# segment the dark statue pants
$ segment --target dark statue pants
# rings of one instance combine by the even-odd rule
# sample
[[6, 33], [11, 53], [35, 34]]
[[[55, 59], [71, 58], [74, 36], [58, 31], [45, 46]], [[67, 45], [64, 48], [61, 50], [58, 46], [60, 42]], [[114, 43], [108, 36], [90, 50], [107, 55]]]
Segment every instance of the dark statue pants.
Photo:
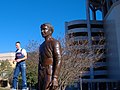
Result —
[[[39, 73], [38, 73], [38, 90], [53, 90], [53, 89], [51, 89], [50, 83], [52, 82], [52, 68], [49, 67], [49, 66], [41, 69], [39, 69]], [[54, 90], [55, 90], [55, 89]]]

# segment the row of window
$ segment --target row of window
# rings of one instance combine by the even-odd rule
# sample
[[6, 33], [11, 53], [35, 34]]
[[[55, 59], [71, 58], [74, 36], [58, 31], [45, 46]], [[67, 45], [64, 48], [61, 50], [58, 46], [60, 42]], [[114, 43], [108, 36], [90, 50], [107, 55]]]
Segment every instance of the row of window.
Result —
[[94, 71], [96, 71], [99, 70], [97, 71], [102, 70], [107, 70], [107, 66], [104, 66], [100, 67], [94, 68]]
[[[107, 75], [94, 75], [94, 79], [97, 79], [108, 78]], [[90, 76], [82, 76], [83, 79], [90, 79]]]
[[[103, 66], [95, 67], [95, 65], [93, 69], [94, 71], [107, 70], [107, 66]], [[91, 68], [88, 68], [84, 71], [86, 71], [86, 73], [91, 70], [89, 69]], [[84, 68], [84, 67], [83, 66], [83, 68]]]
[[[70, 43], [69, 42], [69, 46], [79, 45], [88, 45], [88, 41], [86, 40], [81, 40], [79, 41], [74, 41]], [[105, 44], [105, 40], [95, 40], [97, 41], [92, 41], [92, 45], [104, 45]], [[87, 47], [88, 46], [86, 46], [86, 47]]]
[[[88, 36], [88, 32], [76, 32], [68, 34], [69, 38], [80, 36]], [[93, 36], [104, 36], [104, 33], [102, 32], [92, 32], [91, 35], [91, 36], [95, 37]]]
[[[87, 24], [76, 24], [68, 26], [68, 30], [76, 28], [87, 28]], [[103, 24], [91, 24], [91, 28], [103, 28]]]

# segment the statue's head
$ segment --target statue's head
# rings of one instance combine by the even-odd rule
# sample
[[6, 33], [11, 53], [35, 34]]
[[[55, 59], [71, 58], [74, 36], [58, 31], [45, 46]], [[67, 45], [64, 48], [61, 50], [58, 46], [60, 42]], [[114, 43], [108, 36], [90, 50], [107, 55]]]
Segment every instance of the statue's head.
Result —
[[47, 26], [52, 32], [53, 34], [54, 30], [53, 26], [49, 23], [45, 23], [41, 25], [40, 28], [44, 27], [42, 26]]
[[48, 35], [52, 35], [52, 34], [54, 30], [53, 26], [49, 23], [45, 23], [40, 26], [41, 29], [41, 33], [43, 37], [47, 37]]

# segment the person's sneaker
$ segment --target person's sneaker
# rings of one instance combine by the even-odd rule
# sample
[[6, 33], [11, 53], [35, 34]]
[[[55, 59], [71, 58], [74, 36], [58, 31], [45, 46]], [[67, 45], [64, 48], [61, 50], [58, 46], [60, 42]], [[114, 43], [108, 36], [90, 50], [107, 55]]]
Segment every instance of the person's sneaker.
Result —
[[30, 90], [27, 88], [25, 89], [21, 89], [24, 90]]
[[13, 88], [11, 89], [9, 90], [18, 90]]

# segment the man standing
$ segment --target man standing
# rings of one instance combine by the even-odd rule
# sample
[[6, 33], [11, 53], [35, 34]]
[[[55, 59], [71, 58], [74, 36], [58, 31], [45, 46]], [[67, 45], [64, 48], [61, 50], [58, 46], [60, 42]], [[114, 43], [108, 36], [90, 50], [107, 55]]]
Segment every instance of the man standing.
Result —
[[41, 33], [43, 37], [46, 40], [40, 45], [39, 52], [39, 59], [38, 74], [38, 90], [56, 90], [56, 89], [58, 86], [58, 78], [60, 70], [61, 64], [61, 47], [59, 41], [53, 38], [52, 35], [52, 34], [54, 30], [51, 24], [47, 23], [43, 24], [42, 24], [40, 28], [41, 28]]
[[17, 88], [18, 76], [21, 71], [22, 79], [22, 90], [27, 90], [27, 86], [26, 75], [26, 65], [25, 61], [27, 58], [27, 54], [26, 50], [21, 48], [19, 40], [17, 43], [16, 41], [16, 48], [17, 48], [15, 56], [15, 60], [12, 62], [16, 62], [16, 66], [14, 72], [12, 86], [12, 90], [16, 90]]

